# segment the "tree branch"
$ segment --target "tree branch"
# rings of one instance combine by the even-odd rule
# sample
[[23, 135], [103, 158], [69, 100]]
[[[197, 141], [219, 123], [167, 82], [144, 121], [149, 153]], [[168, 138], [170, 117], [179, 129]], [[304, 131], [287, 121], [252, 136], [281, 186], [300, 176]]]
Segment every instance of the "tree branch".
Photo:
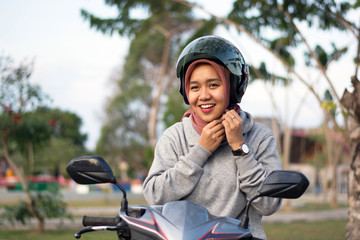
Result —
[[[263, 43], [257, 38], [243, 27], [230, 20], [216, 15], [211, 13], [198, 4], [190, 3], [184, 0], [172, 0], [187, 6], [188, 6], [192, 8], [196, 8], [200, 9], [211, 16], [225, 23], [235, 27], [237, 30], [244, 33], [255, 42], [260, 45], [269, 52], [277, 59], [278, 59], [289, 72], [293, 74], [308, 88], [310, 92], [312, 92], [315, 97], [321, 106], [322, 101], [320, 96], [319, 95], [312, 86], [303, 79], [292, 67], [275, 52]], [[340, 129], [340, 128], [337, 122], [334, 117], [330, 114], [328, 114], [334, 125], [336, 129]]]

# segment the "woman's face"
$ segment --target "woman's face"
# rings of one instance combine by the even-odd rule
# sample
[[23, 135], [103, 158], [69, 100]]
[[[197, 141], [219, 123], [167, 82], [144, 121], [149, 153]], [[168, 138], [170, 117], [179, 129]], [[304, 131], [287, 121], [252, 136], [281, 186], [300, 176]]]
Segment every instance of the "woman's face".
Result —
[[221, 117], [225, 110], [225, 95], [224, 86], [220, 77], [216, 71], [211, 65], [207, 64], [200, 64], [195, 67], [192, 73], [189, 80], [189, 90], [188, 97], [189, 103], [194, 112], [203, 120], [207, 122], [210, 122]]

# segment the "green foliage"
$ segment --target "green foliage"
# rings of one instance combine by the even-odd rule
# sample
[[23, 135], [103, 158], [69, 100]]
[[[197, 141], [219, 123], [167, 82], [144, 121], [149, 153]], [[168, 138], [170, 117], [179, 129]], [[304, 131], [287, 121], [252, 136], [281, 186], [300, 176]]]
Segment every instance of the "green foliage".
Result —
[[287, 36], [285, 37], [281, 36], [281, 37], [271, 40], [268, 42], [270, 49], [277, 53], [281, 58], [291, 66], [295, 66], [296, 61], [295, 60], [292, 55], [290, 51], [290, 47], [295, 46], [297, 43], [296, 38], [295, 40], [293, 36]]
[[326, 100], [322, 102], [321, 106], [323, 109], [324, 107], [326, 111], [329, 112], [335, 112], [337, 108], [337, 104], [333, 101], [335, 100]]
[[[233, 9], [228, 15], [229, 19], [242, 26], [249, 32], [259, 39], [263, 44], [271, 49], [275, 52], [286, 62], [291, 66], [295, 66], [295, 60], [292, 56], [292, 51], [296, 50], [302, 42], [301, 37], [296, 31], [293, 25], [292, 21], [299, 25], [317, 28], [325, 31], [335, 29], [342, 31], [346, 29], [344, 24], [343, 17], [353, 8], [357, 8], [356, 4], [352, 5], [347, 1], [338, 1], [332, 0], [328, 1], [316, 0], [309, 1], [295, 0], [288, 0], [280, 2], [272, 0], [271, 1], [259, 0], [236, 0], [233, 4]], [[332, 51], [328, 53], [325, 49], [323, 41], [322, 43], [320, 38], [314, 53], [324, 67], [332, 60], [336, 60], [346, 52], [346, 48], [338, 48], [335, 43], [331, 43]], [[309, 52], [305, 52], [307, 66], [311, 64], [312, 57]], [[354, 23], [348, 22], [349, 25], [355, 25]], [[290, 20], [286, 15], [290, 15]]]
[[263, 62], [261, 62], [259, 67], [252, 66], [249, 68], [250, 76], [250, 83], [251, 83], [257, 79], [258, 79], [262, 80], [266, 82], [270, 82], [273, 84], [277, 84], [275, 83], [281, 84], [285, 86], [289, 83], [290, 80], [284, 77], [274, 74], [270, 73], [267, 68], [265, 63]]
[[[72, 219], [71, 214], [67, 212], [66, 208], [67, 204], [62, 200], [62, 195], [58, 189], [52, 189], [49, 191], [40, 191], [31, 193], [31, 197], [35, 204], [35, 209], [40, 216], [45, 219], [58, 218], [62, 219], [67, 218]], [[6, 220], [13, 224], [16, 222], [20, 222], [21, 224], [26, 225], [33, 217], [32, 213], [29, 211], [29, 207], [27, 202], [20, 200], [17, 204], [10, 206], [5, 206], [2, 214], [1, 212], [1, 218]]]
[[33, 62], [27, 63], [25, 61], [21, 63], [17, 66], [15, 66], [11, 57], [0, 56], [0, 105], [3, 109], [0, 109], [0, 113], [7, 113], [13, 116], [27, 110], [34, 108], [48, 99], [48, 96], [42, 93], [40, 87], [29, 82], [33, 69]]
[[19, 203], [14, 206], [6, 206], [4, 207], [4, 211], [1, 215], [2, 219], [6, 219], [8, 221], [12, 224], [16, 223], [14, 222], [16, 221], [20, 222], [24, 225], [25, 225], [27, 220], [32, 218], [33, 217], [31, 212], [28, 209], [28, 204], [24, 201], [20, 201]]
[[[344, 47], [340, 49], [339, 50], [333, 42], [331, 45], [333, 49], [332, 48], [332, 52], [326, 52], [326, 51], [322, 46], [318, 45], [315, 46], [314, 52], [316, 56], [319, 60], [322, 66], [326, 69], [331, 62], [331, 61], [335, 61], [337, 60], [347, 52], [348, 48]], [[305, 64], [308, 66], [314, 66], [313, 62], [313, 58], [310, 54], [306, 52], [305, 55]]]
[[[177, 111], [176, 115], [182, 115], [184, 111], [173, 105], [171, 110], [164, 106], [167, 100], [171, 99], [170, 95], [174, 92], [173, 89], [178, 88], [178, 81], [173, 81], [175, 73], [176, 57], [187, 39], [210, 33], [214, 30], [218, 23], [214, 18], [207, 21], [200, 21], [192, 15], [192, 9], [188, 7], [171, 0], [144, 1], [140, 0], [123, 0], [105, 1], [108, 6], [118, 9], [118, 14], [113, 18], [100, 18], [83, 9], [81, 13], [84, 18], [89, 21], [90, 27], [110, 35], [114, 33], [131, 37], [130, 49], [123, 67], [122, 75], [117, 79], [118, 93], [109, 102], [106, 109], [107, 120], [102, 127], [101, 136], [96, 147], [96, 154], [104, 156], [112, 163], [123, 161], [127, 162], [131, 171], [140, 171], [149, 167], [153, 158], [153, 152], [149, 139], [149, 120], [157, 91], [159, 76], [164, 63], [166, 65], [164, 82], [162, 87], [165, 89], [160, 100], [159, 113], [168, 112], [168, 121], [173, 113]], [[163, 56], [167, 38], [171, 33], [171, 43], [169, 56]], [[169, 124], [160, 122], [157, 127], [159, 129]], [[176, 116], [173, 120], [180, 120], [181, 116]], [[139, 17], [138, 10], [145, 14]], [[180, 97], [180, 93], [175, 93]]]
[[34, 166], [34, 173], [41, 173], [48, 172], [52, 173], [58, 170], [60, 175], [67, 176], [66, 169], [65, 171], [66, 166], [71, 159], [77, 156], [88, 155], [90, 154], [82, 147], [73, 143], [73, 140], [70, 138], [61, 138], [52, 136], [48, 142], [43, 146], [35, 151], [34, 158], [36, 163]]
[[327, 89], [324, 94], [324, 98], [322, 104], [321, 102], [321, 107], [323, 108], [333, 116], [335, 117], [335, 116], [337, 112], [338, 107], [334, 100], [333, 101], [333, 97], [330, 91], [330, 90]]
[[282, 31], [290, 36], [293, 36], [295, 32], [290, 23], [284, 16], [284, 12], [288, 12], [293, 18], [308, 25], [310, 27], [316, 24], [320, 29], [327, 30], [333, 28], [344, 29], [344, 27], [333, 13], [336, 13], [342, 15], [346, 14], [352, 7], [349, 2], [341, 2], [333, 0], [328, 1], [316, 0], [314, 1], [288, 0], [280, 2], [272, 0], [271, 1], [259, 0], [236, 0], [233, 5], [233, 9], [229, 15], [229, 18], [237, 22], [241, 22], [246, 28], [252, 32], [256, 32], [260, 35], [262, 30], [266, 27]]
[[11, 138], [21, 144], [25, 142], [33, 141], [37, 143], [48, 139], [49, 133], [49, 129], [46, 125], [41, 117], [32, 114], [31, 110], [42, 104], [44, 100], [47, 96], [41, 92], [39, 87], [30, 83], [29, 79], [31, 75], [33, 66], [32, 63], [28, 64], [22, 63], [18, 66], [13, 66], [12, 58], [0, 56], [0, 116], [1, 120], [0, 129], [0, 136], [6, 139]]
[[40, 115], [33, 112], [25, 112], [18, 116], [22, 118], [14, 129], [13, 133], [10, 138], [15, 140], [22, 151], [23, 152], [27, 151], [28, 143], [32, 142], [32, 144], [40, 146], [44, 144], [49, 140], [52, 133], [52, 129], [50, 125], [44, 117]]
[[166, 102], [165, 106], [165, 110], [163, 114], [163, 118], [162, 120], [165, 125], [165, 129], [169, 127], [175, 123], [181, 121], [183, 115], [190, 107], [184, 104], [184, 102], [183, 98], [180, 93], [179, 95], [178, 89], [172, 89], [172, 90], [168, 96], [167, 102]]
[[80, 117], [76, 114], [68, 111], [64, 111], [59, 109], [52, 109], [45, 107], [38, 107], [34, 113], [35, 115], [40, 116], [47, 121], [48, 125], [52, 128], [54, 135], [58, 138], [70, 139], [73, 144], [82, 148], [84, 147], [85, 142], [87, 138], [87, 135], [80, 132], [81, 124], [82, 126], [82, 121]]
[[[44, 102], [48, 97], [40, 91], [39, 87], [30, 83], [29, 79], [32, 72], [32, 64], [23, 63], [18, 66], [14, 66], [10, 57], [0, 57], [0, 137], [2, 145], [1, 153], [5, 155], [8, 163], [13, 169], [21, 180], [21, 183], [27, 184], [25, 177], [20, 169], [27, 171], [32, 170], [34, 163], [38, 163], [34, 157], [35, 154], [46, 159], [42, 162], [46, 164], [35, 164], [36, 166], [49, 167], [59, 166], [61, 162], [61, 158], [65, 153], [69, 153], [73, 145], [82, 149], [87, 136], [79, 133], [79, 128], [81, 124], [81, 119], [74, 114], [46, 108]], [[33, 192], [27, 202], [21, 201], [17, 204], [13, 206], [7, 206], [2, 214], [3, 218], [11, 222], [17, 221], [25, 224], [32, 218], [37, 217], [40, 223], [42, 219], [51, 218], [58, 218], [71, 217], [66, 211], [66, 204], [62, 201], [62, 197], [57, 189], [50, 192]], [[52, 151], [48, 152], [42, 150], [49, 149], [48, 143], [51, 138], [55, 136], [64, 140], [66, 144], [57, 149], [58, 154], [54, 151], [55, 145], [50, 146]], [[28, 205], [28, 202], [33, 202], [36, 214], [30, 211], [32, 205]], [[29, 193], [25, 186], [23, 185], [25, 191]], [[71, 160], [69, 156], [65, 161]], [[48, 159], [52, 159], [52, 164]]]
[[[179, 19], [183, 24], [189, 21], [188, 15], [191, 10], [185, 6], [170, 0], [145, 1], [143, 0], [115, 0], [109, 1], [105, 0], [105, 4], [111, 7], [116, 7], [119, 11], [116, 17], [112, 18], [100, 18], [89, 12], [84, 9], [80, 10], [83, 18], [89, 21], [90, 27], [107, 34], [112, 35], [114, 32], [120, 35], [135, 36], [141, 33], [148, 31], [150, 26], [156, 22], [164, 24], [173, 24], [171, 20], [174, 19]], [[140, 17], [132, 13], [140, 9], [147, 12]], [[171, 13], [171, 18], [169, 17], [169, 13]]]
[[152, 147], [148, 146], [145, 149], [144, 154], [144, 158], [143, 165], [144, 169], [150, 169], [151, 166], [154, 158], [154, 149]]

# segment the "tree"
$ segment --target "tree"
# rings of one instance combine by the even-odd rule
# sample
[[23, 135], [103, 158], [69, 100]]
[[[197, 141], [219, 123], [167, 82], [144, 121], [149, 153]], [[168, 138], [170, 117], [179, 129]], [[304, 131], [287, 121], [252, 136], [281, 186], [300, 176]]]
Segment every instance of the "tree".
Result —
[[[1, 152], [4, 156], [8, 165], [19, 179], [23, 190], [26, 196], [26, 200], [13, 207], [6, 208], [3, 216], [7, 218], [11, 221], [14, 219], [23, 222], [30, 217], [35, 217], [38, 221], [38, 231], [43, 233], [46, 217], [64, 216], [66, 212], [65, 206], [58, 194], [57, 188], [49, 196], [44, 193], [32, 194], [29, 189], [24, 171], [25, 159], [30, 159], [28, 165], [32, 166], [34, 162], [34, 149], [48, 141], [53, 133], [50, 123], [40, 114], [36, 113], [35, 108], [44, 104], [44, 101], [47, 97], [38, 86], [31, 84], [29, 80], [31, 76], [33, 65], [24, 62], [17, 66], [13, 66], [13, 60], [9, 57], [0, 57], [0, 140]], [[56, 211], [48, 211], [52, 210], [56, 209]]]
[[37, 150], [34, 154], [36, 164], [33, 172], [40, 172], [44, 169], [55, 171], [58, 171], [58, 174], [65, 174], [65, 168], [68, 162], [75, 156], [80, 156], [88, 153], [84, 145], [87, 138], [87, 135], [80, 132], [82, 121], [80, 117], [74, 113], [57, 109], [51, 109], [47, 107], [39, 107], [32, 113], [35, 115], [42, 118], [50, 126], [52, 134], [50, 140], [40, 146], [37, 146]]
[[[343, 94], [341, 102], [345, 108], [349, 111], [350, 117], [350, 131], [349, 136], [351, 141], [352, 157], [352, 161], [350, 166], [349, 179], [349, 218], [348, 223], [346, 229], [346, 239], [356, 239], [360, 236], [360, 232], [359, 228], [360, 222], [359, 216], [360, 210], [360, 147], [360, 84], [359, 80], [355, 76], [351, 80], [354, 91], [351, 93], [346, 89]], [[359, 55], [357, 58], [359, 62]]]
[[[31, 196], [23, 171], [15, 162], [11, 157], [10, 141], [14, 141], [17, 142], [20, 129], [27, 129], [24, 125], [36, 128], [38, 130], [43, 134], [41, 140], [49, 139], [50, 135], [45, 125], [36, 126], [31, 124], [31, 118], [26, 118], [23, 114], [25, 111], [33, 106], [42, 103], [43, 97], [39, 87], [31, 85], [29, 81], [32, 71], [32, 63], [28, 65], [24, 63], [17, 67], [12, 67], [12, 59], [8, 57], [0, 57], [0, 78], [1, 82], [0, 95], [0, 104], [2, 107], [1, 115], [0, 138], [4, 156], [8, 164], [14, 172], [19, 178], [23, 189], [27, 197], [27, 204], [32, 215], [38, 219], [39, 223], [39, 231], [43, 231], [44, 218], [35, 208], [35, 204], [34, 200]], [[24, 142], [28, 143], [31, 138], [31, 128], [24, 137], [19, 142]], [[40, 140], [38, 137], [36, 140]]]
[[[211, 33], [216, 23], [211, 21], [206, 23], [197, 19], [193, 16], [190, 8], [168, 0], [158, 1], [104, 1], [107, 5], [118, 8], [118, 17], [103, 19], [82, 9], [82, 15], [90, 22], [90, 26], [106, 34], [116, 33], [129, 36], [131, 40], [130, 48], [122, 72], [122, 76], [118, 76], [117, 83], [118, 91], [106, 108], [107, 120], [102, 129], [101, 136], [96, 149], [97, 153], [109, 155], [109, 158], [119, 162], [124, 161], [128, 163], [135, 169], [141, 166], [147, 166], [152, 157], [150, 153], [155, 145], [157, 133], [161, 127], [161, 114], [167, 110], [163, 107], [169, 99], [169, 95], [177, 84], [174, 67], [179, 48], [189, 38], [183, 39], [185, 32], [191, 39], [203, 34]], [[140, 10], [145, 12], [140, 18], [133, 12]], [[182, 100], [177, 105], [183, 105]]]

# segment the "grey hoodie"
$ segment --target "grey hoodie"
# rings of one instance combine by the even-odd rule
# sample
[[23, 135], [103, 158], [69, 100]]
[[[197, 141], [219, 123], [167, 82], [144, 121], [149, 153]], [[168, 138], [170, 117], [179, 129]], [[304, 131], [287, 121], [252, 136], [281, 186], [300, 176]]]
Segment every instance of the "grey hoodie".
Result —
[[[203, 206], [212, 214], [220, 216], [226, 216], [240, 219], [244, 212], [247, 200], [254, 196], [267, 175], [274, 170], [281, 169], [281, 162], [277, 150], [275, 139], [270, 129], [263, 125], [253, 121], [252, 117], [249, 113], [242, 111], [240, 115], [243, 121], [243, 132], [245, 143], [250, 147], [250, 153], [245, 156], [233, 156], [232, 150], [227, 141], [223, 141], [216, 151], [210, 152], [198, 143], [200, 136], [193, 126], [190, 118], [184, 118], [182, 122], [177, 123], [166, 130], [160, 138], [156, 146], [154, 159], [148, 175], [144, 182], [143, 187], [144, 196], [150, 205], [159, 205], [170, 201], [187, 200]], [[267, 239], [262, 227], [262, 216], [272, 214], [280, 207], [281, 201], [277, 199], [264, 197], [254, 201], [250, 208], [250, 222], [252, 235], [257, 238]]]

